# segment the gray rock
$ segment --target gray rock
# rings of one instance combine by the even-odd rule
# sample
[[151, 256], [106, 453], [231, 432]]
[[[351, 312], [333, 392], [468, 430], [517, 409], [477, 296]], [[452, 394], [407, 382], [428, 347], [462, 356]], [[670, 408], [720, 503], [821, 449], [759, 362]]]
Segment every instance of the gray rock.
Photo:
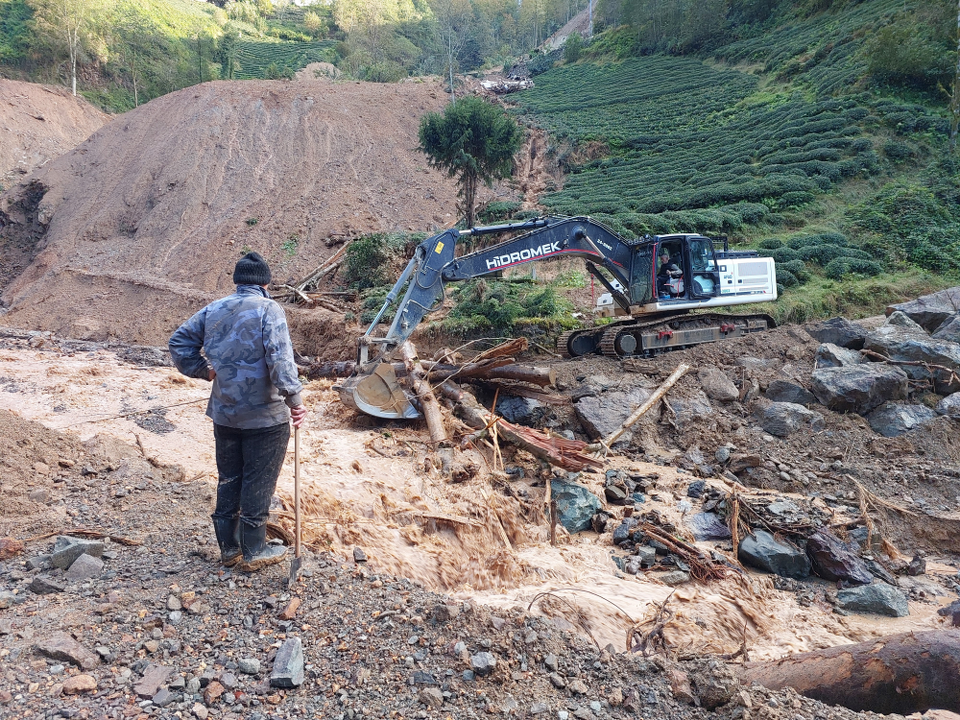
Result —
[[935, 331], [946, 319], [960, 311], [960, 287], [955, 287], [918, 298], [909, 302], [892, 305], [887, 308], [888, 316], [898, 309], [929, 332]]
[[368, 558], [363, 549], [359, 547], [354, 547], [353, 552], [353, 557], [355, 562], [360, 563], [367, 562]]
[[[933, 380], [934, 390], [942, 395], [960, 391], [960, 382], [957, 378], [957, 371], [960, 371], [960, 344], [953, 342], [931, 338], [921, 331], [885, 324], [868, 336], [864, 348], [876, 352], [894, 361], [903, 362], [922, 363], [918, 365], [905, 365], [901, 368], [913, 380]], [[942, 366], [948, 370], [929, 368], [923, 364]]]
[[683, 584], [689, 582], [691, 578], [690, 573], [682, 570], [675, 570], [667, 572], [655, 574], [656, 579], [668, 586], [675, 587]]
[[62, 592], [65, 590], [66, 585], [47, 576], [37, 575], [33, 579], [28, 586], [28, 589], [35, 594], [52, 594]]
[[530, 426], [535, 426], [543, 419], [547, 408], [539, 401], [529, 398], [511, 396], [501, 397], [496, 405], [496, 412], [505, 418], [508, 422]]
[[489, 652], [484, 651], [470, 657], [471, 668], [477, 677], [485, 677], [490, 675], [496, 670], [497, 664], [497, 660], [495, 656]]
[[927, 334], [923, 327], [916, 323], [907, 315], [900, 311], [893, 311], [887, 318], [884, 324], [889, 326], [893, 326], [903, 328], [913, 332], [921, 333], [925, 335]]
[[869, 413], [866, 417], [872, 429], [879, 434], [885, 437], [896, 437], [928, 423], [939, 416], [936, 411], [924, 405], [889, 402]]
[[538, 715], [550, 712], [549, 711], [549, 707], [546, 703], [540, 702], [534, 702], [530, 707], [528, 712], [532, 715]]
[[893, 617], [903, 617], [909, 615], [909, 609], [907, 599], [901, 591], [883, 582], [876, 581], [868, 585], [840, 590], [837, 594], [837, 605], [842, 609], [862, 613], [870, 613]]
[[960, 421], [960, 392], [949, 395], [942, 399], [938, 404], [936, 408], [936, 412], [942, 415], [944, 415]]
[[53, 550], [50, 557], [50, 562], [53, 567], [65, 570], [71, 566], [80, 555], [87, 554], [98, 558], [102, 556], [105, 547], [103, 542], [89, 540], [67, 536], [58, 536], [55, 541]]
[[946, 319], [930, 336], [935, 339], [949, 341], [951, 342], [960, 343], [960, 312]]
[[241, 658], [238, 662], [238, 668], [241, 673], [252, 675], [257, 675], [260, 671], [260, 660], [253, 658]]
[[195, 695], [199, 693], [201, 689], [201, 682], [199, 678], [193, 677], [186, 681], [185, 692], [189, 695]]
[[811, 563], [814, 573], [823, 578], [833, 581], [844, 581], [860, 584], [870, 584], [874, 579], [865, 564], [836, 537], [826, 530], [820, 529], [808, 537], [806, 551]]
[[86, 554], [82, 554], [71, 564], [65, 575], [66, 580], [70, 582], [76, 582], [97, 577], [101, 574], [105, 563], [99, 558]]
[[291, 688], [300, 686], [304, 681], [304, 662], [301, 638], [294, 637], [286, 640], [277, 652], [272, 673], [270, 679], [270, 686], [281, 688]]
[[556, 501], [559, 521], [569, 533], [574, 534], [591, 528], [591, 521], [595, 513], [601, 508], [602, 504], [599, 498], [582, 485], [557, 479], [551, 479], [551, 497]]
[[815, 368], [839, 367], [843, 367], [860, 364], [864, 361], [859, 351], [847, 349], [830, 343], [824, 343], [819, 346], [815, 354]]
[[826, 368], [814, 370], [812, 374], [812, 391], [819, 401], [830, 409], [839, 412], [853, 412], [864, 414], [890, 400], [898, 400], [906, 397], [908, 389], [908, 375], [898, 368], [879, 364], [870, 363], [838, 368]]
[[179, 695], [172, 692], [165, 688], [161, 688], [152, 699], [153, 704], [159, 707], [163, 708], [179, 699]]
[[440, 708], [443, 704], [444, 700], [442, 692], [437, 688], [429, 687], [421, 690], [418, 696], [421, 702], [425, 705], [431, 708], [436, 709]]
[[0, 609], [6, 609], [17, 603], [18, 598], [16, 594], [8, 590], [0, 591]]
[[863, 327], [842, 317], [837, 317], [820, 323], [809, 325], [805, 327], [808, 334], [821, 343], [829, 343], [844, 348], [856, 350], [862, 349], [867, 332]]
[[92, 670], [100, 664], [100, 660], [98, 656], [90, 651], [66, 633], [55, 632], [49, 638], [39, 641], [35, 648], [38, 653], [51, 659], [63, 662], [68, 662], [84, 670]]
[[718, 368], [713, 366], [704, 366], [698, 372], [698, 379], [707, 397], [722, 402], [730, 402], [739, 400], [739, 390], [726, 374]]
[[767, 432], [778, 437], [787, 437], [802, 428], [807, 427], [816, 432], [824, 429], [825, 423], [823, 415], [798, 404], [782, 402], [775, 402], [767, 405], [759, 411], [759, 424]]
[[638, 545], [635, 549], [633, 557], [636, 557], [642, 567], [651, 567], [656, 564], [657, 560], [656, 555], [656, 549], [649, 545]]
[[559, 660], [557, 656], [552, 653], [548, 653], [544, 658], [544, 665], [546, 669], [550, 672], [557, 672], [559, 668]]
[[39, 556], [32, 557], [26, 560], [26, 566], [28, 570], [41, 569], [48, 569], [50, 566], [50, 555], [41, 555]]
[[133, 687], [134, 692], [142, 699], [152, 699], [166, 683], [171, 674], [174, 672], [174, 668], [167, 666], [150, 663], [144, 670], [143, 676]]
[[685, 523], [690, 529], [697, 541], [721, 540], [730, 539], [732, 534], [729, 528], [726, 524], [722, 522], [716, 513], [708, 512], [700, 512], [685, 518]]
[[782, 576], [799, 579], [808, 577], [811, 570], [810, 560], [805, 553], [792, 545], [776, 540], [773, 535], [764, 530], [755, 530], [752, 534], [748, 535], [739, 545], [738, 557], [742, 563]]
[[810, 392], [801, 386], [791, 382], [783, 380], [774, 380], [768, 386], [763, 396], [774, 402], [784, 402], [797, 404], [806, 406], [817, 402], [816, 397]]
[[697, 423], [713, 416], [715, 412], [706, 394], [701, 391], [690, 397], [684, 398], [667, 395], [666, 403], [674, 414], [677, 427], [682, 431], [686, 430]]
[[[605, 437], [617, 429], [628, 418], [635, 408], [640, 406], [652, 393], [647, 389], [637, 388], [628, 392], [618, 391], [611, 391], [596, 395], [582, 397], [574, 402], [574, 408], [576, 415], [587, 434], [593, 439]], [[632, 434], [629, 430], [618, 441], [627, 444], [632, 438]]]

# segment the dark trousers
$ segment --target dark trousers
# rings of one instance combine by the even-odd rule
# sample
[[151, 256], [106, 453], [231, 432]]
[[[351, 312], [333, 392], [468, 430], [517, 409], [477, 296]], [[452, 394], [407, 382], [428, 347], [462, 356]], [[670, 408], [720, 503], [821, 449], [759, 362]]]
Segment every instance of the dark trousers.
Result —
[[216, 507], [212, 516], [214, 520], [239, 518], [242, 523], [252, 528], [260, 527], [265, 524], [289, 440], [290, 428], [288, 422], [271, 427], [252, 429], [240, 429], [214, 424], [216, 459], [219, 477]]

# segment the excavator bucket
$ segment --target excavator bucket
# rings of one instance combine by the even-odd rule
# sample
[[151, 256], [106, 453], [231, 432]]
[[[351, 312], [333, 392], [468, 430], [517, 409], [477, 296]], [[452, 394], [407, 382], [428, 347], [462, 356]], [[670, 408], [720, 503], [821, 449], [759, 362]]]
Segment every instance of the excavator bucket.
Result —
[[342, 402], [356, 410], [372, 416], [388, 419], [416, 419], [421, 417], [421, 413], [415, 408], [400, 385], [393, 365], [388, 362], [380, 362], [365, 371], [362, 369], [335, 388], [338, 392]]

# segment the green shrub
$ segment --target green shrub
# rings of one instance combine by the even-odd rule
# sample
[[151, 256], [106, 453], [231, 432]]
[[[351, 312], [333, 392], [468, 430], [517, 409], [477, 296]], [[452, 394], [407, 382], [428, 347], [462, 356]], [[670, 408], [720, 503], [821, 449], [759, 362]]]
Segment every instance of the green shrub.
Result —
[[776, 280], [779, 287], [788, 288], [796, 286], [800, 284], [799, 279], [791, 272], [780, 265], [776, 265]]
[[806, 265], [803, 260], [796, 259], [777, 265], [778, 271], [781, 267], [795, 276], [801, 282], [805, 281], [809, 276]]
[[799, 256], [796, 250], [788, 247], [782, 247], [765, 251], [761, 254], [773, 258], [776, 264], [781, 264], [798, 259]]
[[361, 290], [393, 283], [399, 271], [393, 272], [406, 254], [423, 238], [423, 234], [411, 235], [400, 233], [388, 234], [378, 233], [359, 237], [351, 242], [346, 251], [344, 262], [344, 277], [350, 287]]
[[512, 218], [515, 213], [520, 210], [522, 203], [513, 201], [496, 201], [487, 204], [484, 208], [477, 213], [478, 220], [485, 223], [494, 223], [506, 221]]
[[783, 243], [780, 239], [776, 238], [767, 238], [759, 242], [758, 247], [765, 250], [771, 250], [783, 247]]
[[563, 58], [566, 63], [574, 63], [578, 61], [582, 54], [584, 44], [582, 36], [579, 32], [572, 32], [567, 38], [564, 44], [563, 51]]
[[869, 276], [879, 275], [883, 271], [882, 264], [873, 260], [848, 257], [837, 257], [826, 264], [824, 271], [827, 277], [833, 279], [841, 279], [844, 275], [855, 274]]

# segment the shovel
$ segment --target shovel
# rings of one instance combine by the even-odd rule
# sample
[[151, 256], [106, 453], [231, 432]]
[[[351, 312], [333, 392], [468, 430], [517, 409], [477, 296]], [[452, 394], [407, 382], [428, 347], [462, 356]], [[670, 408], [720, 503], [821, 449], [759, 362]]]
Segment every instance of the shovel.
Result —
[[298, 580], [300, 570], [302, 565], [301, 548], [301, 524], [300, 501], [299, 462], [300, 455], [299, 448], [299, 427], [294, 427], [294, 500], [295, 522], [295, 548], [294, 557], [291, 563], [290, 574], [288, 582], [288, 587], [292, 587]]

